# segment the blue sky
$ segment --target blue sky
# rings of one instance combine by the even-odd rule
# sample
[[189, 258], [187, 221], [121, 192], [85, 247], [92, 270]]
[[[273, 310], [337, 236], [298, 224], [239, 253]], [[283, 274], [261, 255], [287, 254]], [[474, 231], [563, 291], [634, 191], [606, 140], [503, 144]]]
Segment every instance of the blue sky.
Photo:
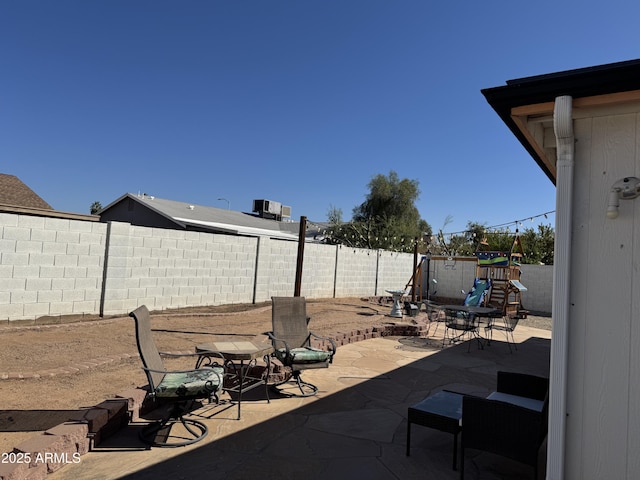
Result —
[[[403, 178], [419, 180], [421, 195], [416, 205], [433, 230], [460, 231], [472, 220], [492, 226], [529, 218], [555, 209], [555, 188], [489, 106], [479, 90], [504, 84], [510, 79], [639, 58], [638, 6], [624, 2], [542, 0], [534, 3], [506, 1], [455, 2], [368, 0], [125, 1], [15, 0], [0, 3], [0, 172], [16, 175], [57, 210], [87, 213], [94, 200], [106, 205], [128, 192], [250, 212], [253, 199], [270, 199], [292, 207], [292, 217], [324, 222], [331, 206], [342, 209], [344, 219], [349, 219], [353, 208], [364, 201], [371, 177], [394, 170]], [[524, 227], [555, 222], [552, 215], [525, 222]]]

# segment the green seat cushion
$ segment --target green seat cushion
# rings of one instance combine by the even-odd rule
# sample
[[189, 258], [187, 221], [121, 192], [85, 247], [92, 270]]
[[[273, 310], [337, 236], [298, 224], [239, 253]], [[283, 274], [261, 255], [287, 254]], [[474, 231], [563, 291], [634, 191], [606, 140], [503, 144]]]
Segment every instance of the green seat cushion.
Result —
[[294, 348], [289, 350], [290, 358], [287, 360], [286, 349], [278, 349], [276, 352], [276, 357], [286, 364], [297, 363], [297, 364], [304, 363], [313, 363], [326, 362], [330, 360], [333, 352], [307, 347], [302, 347], [300, 348]]
[[190, 397], [205, 398], [216, 392], [220, 388], [224, 372], [223, 367], [214, 367], [212, 368], [203, 368], [186, 372], [171, 372], [166, 374], [155, 390], [156, 396], [160, 398], [173, 398]]

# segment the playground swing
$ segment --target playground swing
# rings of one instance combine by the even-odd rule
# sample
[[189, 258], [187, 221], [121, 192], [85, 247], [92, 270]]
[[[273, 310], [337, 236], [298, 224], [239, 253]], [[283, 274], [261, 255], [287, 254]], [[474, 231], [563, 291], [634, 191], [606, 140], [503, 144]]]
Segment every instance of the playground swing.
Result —
[[523, 249], [517, 232], [510, 252], [493, 252], [481, 251], [475, 252], [478, 260], [476, 275], [492, 282], [492, 286], [487, 302], [487, 306], [493, 307], [501, 312], [502, 324], [494, 322], [489, 323], [485, 329], [489, 331], [489, 342], [493, 336], [493, 330], [500, 330], [505, 333], [510, 352], [513, 346], [517, 351], [517, 346], [513, 334], [519, 320], [527, 317], [528, 313], [522, 306], [521, 294], [528, 289], [521, 282], [521, 262], [523, 255]]
[[528, 289], [521, 283], [521, 265], [523, 254], [523, 248], [517, 232], [509, 252], [499, 251], [477, 251], [475, 255], [477, 257], [476, 278], [485, 279], [491, 281], [491, 289], [485, 304], [501, 311], [503, 317], [518, 318], [526, 318], [528, 311], [522, 307], [521, 293]]

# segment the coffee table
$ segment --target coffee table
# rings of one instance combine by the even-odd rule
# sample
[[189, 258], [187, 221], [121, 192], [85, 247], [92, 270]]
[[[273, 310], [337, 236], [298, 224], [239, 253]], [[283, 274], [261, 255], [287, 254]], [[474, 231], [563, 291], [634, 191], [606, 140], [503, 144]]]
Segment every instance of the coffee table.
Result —
[[[225, 360], [225, 376], [223, 390], [230, 392], [238, 393], [238, 421], [241, 417], [241, 402], [243, 393], [264, 384], [268, 403], [270, 401], [268, 391], [267, 381], [270, 368], [270, 356], [274, 350], [271, 344], [247, 340], [237, 340], [235, 341], [216, 341], [196, 346], [196, 352], [200, 355], [196, 367], [197, 368], [221, 355]], [[266, 363], [266, 375], [259, 377], [250, 375], [250, 369], [256, 365], [257, 359], [263, 357]]]
[[408, 408], [407, 442], [406, 455], [410, 456], [410, 440], [411, 424], [413, 423], [445, 432], [450, 433], [454, 435], [453, 453], [453, 469], [456, 470], [457, 456], [458, 435], [462, 429], [462, 400], [465, 395], [447, 391], [442, 391], [429, 396], [424, 400]]

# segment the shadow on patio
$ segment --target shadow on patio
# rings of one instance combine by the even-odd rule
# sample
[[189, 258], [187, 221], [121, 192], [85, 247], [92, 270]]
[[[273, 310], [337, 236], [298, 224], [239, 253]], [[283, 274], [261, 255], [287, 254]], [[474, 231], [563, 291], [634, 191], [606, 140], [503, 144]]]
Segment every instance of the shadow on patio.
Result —
[[[460, 474], [451, 467], [452, 435], [419, 426], [412, 427], [411, 456], [406, 457], [407, 408], [435, 392], [445, 389], [484, 396], [494, 390], [497, 370], [515, 371], [548, 377], [550, 342], [546, 331], [522, 328], [517, 351], [510, 353], [506, 343], [495, 340], [482, 350], [475, 348], [475, 340], [469, 353], [466, 342], [443, 349], [437, 339], [388, 337], [369, 340], [340, 347], [333, 365], [328, 370], [308, 371], [304, 376], [319, 386], [319, 395], [307, 399], [273, 398], [268, 405], [263, 395], [243, 397], [243, 416], [241, 421], [234, 420], [235, 410], [228, 414], [210, 415], [212, 409], [207, 405], [194, 413], [208, 418], [209, 434], [203, 442], [181, 449], [145, 448], [136, 438], [140, 425], [132, 424], [103, 443], [100, 448], [83, 456], [81, 464], [68, 466], [53, 474], [51, 478], [95, 479], [104, 478], [279, 479], [352, 479], [456, 479]], [[474, 451], [467, 454], [465, 477], [471, 479], [516, 479], [533, 477], [530, 468], [494, 455]]]

